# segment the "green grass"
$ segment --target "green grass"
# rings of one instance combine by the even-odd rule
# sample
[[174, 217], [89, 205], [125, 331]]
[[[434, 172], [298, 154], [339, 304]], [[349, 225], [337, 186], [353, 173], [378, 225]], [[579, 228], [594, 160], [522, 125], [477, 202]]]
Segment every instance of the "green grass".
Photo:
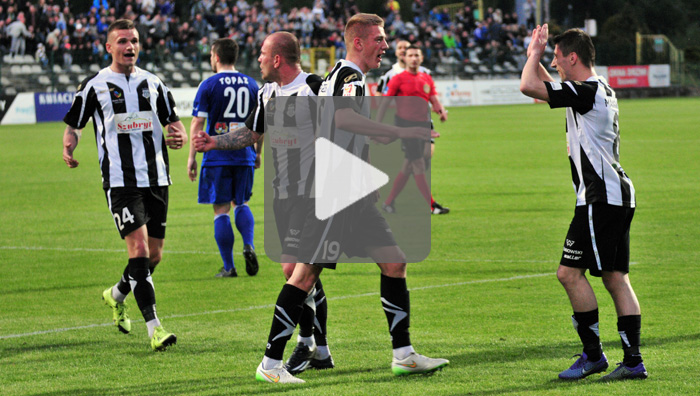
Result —
[[[565, 145], [564, 112], [539, 105], [452, 108], [448, 123], [439, 126], [440, 137], [433, 164], [433, 191], [437, 200], [453, 209], [449, 215], [432, 217], [432, 251], [425, 263], [409, 265], [409, 286], [412, 290], [411, 334], [418, 352], [450, 359], [452, 365], [430, 377], [395, 378], [390, 371], [391, 348], [378, 295], [378, 270], [374, 264], [347, 264], [322, 275], [329, 300], [329, 339], [337, 369], [301, 374], [308, 384], [287, 387], [256, 383], [253, 375], [263, 353], [272, 316], [272, 306], [284, 281], [279, 265], [262, 257], [259, 276], [220, 280], [212, 277], [221, 265], [214, 239], [211, 207], [196, 204], [196, 185], [186, 179], [186, 151], [171, 152], [172, 185], [164, 260], [155, 275], [159, 314], [166, 328], [178, 334], [179, 344], [164, 353], [151, 353], [143, 320], [135, 321], [132, 335], [123, 335], [111, 326], [111, 314], [99, 299], [102, 290], [116, 281], [126, 262], [125, 248], [111, 221], [101, 186], [93, 135], [88, 129], [75, 155], [82, 165], [69, 170], [61, 160], [62, 123], [0, 127], [0, 354], [0, 393], [4, 395], [244, 394], [363, 395], [367, 394], [484, 395], [676, 395], [697, 393], [700, 343], [698, 295], [700, 280], [698, 230], [700, 222], [699, 99], [621, 100], [622, 163], [638, 189], [638, 207], [632, 229], [631, 278], [643, 310], [642, 351], [651, 377], [645, 381], [599, 385], [592, 378], [572, 384], [556, 380], [557, 373], [570, 365], [581, 347], [571, 325], [569, 303], [554, 274], [575, 202]], [[611, 364], [622, 359], [614, 308], [599, 279], [593, 279], [601, 310], [601, 338]], [[262, 177], [258, 177], [251, 206], [256, 218], [256, 246], [263, 252]], [[133, 297], [129, 297], [132, 317], [140, 319]]]

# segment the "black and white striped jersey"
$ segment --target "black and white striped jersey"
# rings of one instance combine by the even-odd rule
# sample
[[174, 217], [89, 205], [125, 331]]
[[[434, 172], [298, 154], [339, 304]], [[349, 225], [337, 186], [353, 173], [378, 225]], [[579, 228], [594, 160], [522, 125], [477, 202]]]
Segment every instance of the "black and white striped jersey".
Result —
[[179, 120], [172, 95], [163, 82], [156, 76], [137, 67], [128, 77], [124, 74], [114, 72], [109, 67], [86, 79], [80, 84], [70, 109], [64, 118], [64, 122], [75, 129], [83, 129], [92, 116], [103, 182], [103, 188], [126, 187], [150, 187], [171, 185], [168, 156], [162, 127]]
[[602, 76], [593, 76], [585, 81], [545, 82], [550, 99], [549, 103], [551, 108], [566, 107], [567, 148], [571, 165], [573, 184], [577, 197], [577, 207], [595, 203], [605, 203], [616, 206], [635, 207], [635, 190], [631, 180], [624, 171], [619, 160], [620, 133], [619, 128], [619, 110], [616, 95]]
[[285, 199], [290, 197], [311, 196], [314, 177], [314, 170], [316, 102], [315, 97], [317, 96], [322, 80], [318, 75], [302, 72], [290, 83], [281, 87], [276, 82], [268, 82], [259, 90], [256, 106], [246, 121], [246, 127], [258, 133], [267, 135], [267, 144], [271, 151], [276, 175], [272, 182], [276, 199]]
[[344, 59], [337, 62], [332, 70], [322, 83], [319, 93], [319, 97], [336, 97], [332, 99], [319, 99], [319, 118], [320, 126], [319, 135], [327, 138], [332, 142], [367, 162], [369, 155], [369, 140], [367, 136], [341, 130], [335, 127], [335, 111], [344, 108], [352, 108], [359, 114], [370, 119], [371, 101], [366, 83], [366, 77], [357, 65], [350, 61]]

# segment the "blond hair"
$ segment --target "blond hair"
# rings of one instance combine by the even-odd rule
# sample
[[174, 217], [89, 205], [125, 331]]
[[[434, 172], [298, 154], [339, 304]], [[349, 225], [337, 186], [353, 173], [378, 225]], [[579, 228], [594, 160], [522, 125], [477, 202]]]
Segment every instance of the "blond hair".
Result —
[[368, 28], [375, 26], [384, 28], [384, 20], [376, 14], [359, 13], [352, 16], [346, 23], [344, 37], [345, 43], [348, 48], [352, 45], [353, 40], [357, 37], [363, 38], [366, 36]]

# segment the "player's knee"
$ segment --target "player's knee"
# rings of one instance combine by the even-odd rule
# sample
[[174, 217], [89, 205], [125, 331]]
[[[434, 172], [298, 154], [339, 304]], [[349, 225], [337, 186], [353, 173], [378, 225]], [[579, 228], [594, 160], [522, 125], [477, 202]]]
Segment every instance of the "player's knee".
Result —
[[285, 278], [286, 280], [290, 279], [294, 271], [294, 269], [296, 265], [296, 263], [281, 263], [281, 264]]
[[561, 284], [565, 286], [574, 284], [582, 278], [582, 274], [576, 269], [564, 266], [559, 266], [556, 274], [558, 279]]
[[151, 252], [151, 254], [149, 258], [150, 262], [150, 267], [154, 267], [158, 265], [161, 262], [162, 258], [162, 252], [160, 251], [156, 252]]
[[628, 282], [626, 274], [621, 272], [615, 271], [603, 271], [601, 277], [604, 285], [609, 292], [613, 292], [620, 289], [622, 287], [626, 287]]

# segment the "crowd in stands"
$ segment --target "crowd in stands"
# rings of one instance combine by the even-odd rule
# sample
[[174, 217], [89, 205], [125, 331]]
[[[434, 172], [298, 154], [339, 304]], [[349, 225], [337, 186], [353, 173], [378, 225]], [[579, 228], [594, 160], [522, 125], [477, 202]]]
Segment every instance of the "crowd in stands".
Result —
[[[269, 33], [280, 30], [292, 31], [300, 40], [302, 47], [333, 47], [337, 59], [345, 56], [345, 47], [341, 34], [346, 20], [359, 11], [354, 0], [315, 0], [312, 7], [295, 7], [287, 11], [280, 10], [276, 0], [191, 0], [188, 11], [176, 10], [172, 0], [96, 0], [87, 13], [74, 13], [67, 0], [36, 0], [32, 1], [0, 0], [0, 51], [11, 56], [31, 54], [44, 65], [58, 64], [67, 69], [73, 64], [86, 65], [96, 63], [103, 67], [110, 62], [104, 46], [106, 29], [114, 19], [128, 18], [136, 21], [142, 43], [140, 61], [144, 64], [151, 62], [156, 65], [171, 59], [173, 53], [180, 52], [194, 62], [208, 59], [210, 41], [220, 37], [231, 37], [241, 45], [239, 69], [254, 67], [263, 40]], [[523, 18], [515, 13], [489, 8], [478, 21], [472, 0], [465, 1], [463, 8], [451, 14], [447, 8], [430, 6], [427, 0], [414, 0], [411, 6], [411, 18], [402, 18], [399, 1], [387, 0], [383, 11], [386, 22], [385, 28], [390, 44], [400, 37], [423, 47], [427, 66], [434, 67], [442, 63], [495, 65], [508, 62], [519, 67], [525, 60], [524, 53], [530, 37]]]

